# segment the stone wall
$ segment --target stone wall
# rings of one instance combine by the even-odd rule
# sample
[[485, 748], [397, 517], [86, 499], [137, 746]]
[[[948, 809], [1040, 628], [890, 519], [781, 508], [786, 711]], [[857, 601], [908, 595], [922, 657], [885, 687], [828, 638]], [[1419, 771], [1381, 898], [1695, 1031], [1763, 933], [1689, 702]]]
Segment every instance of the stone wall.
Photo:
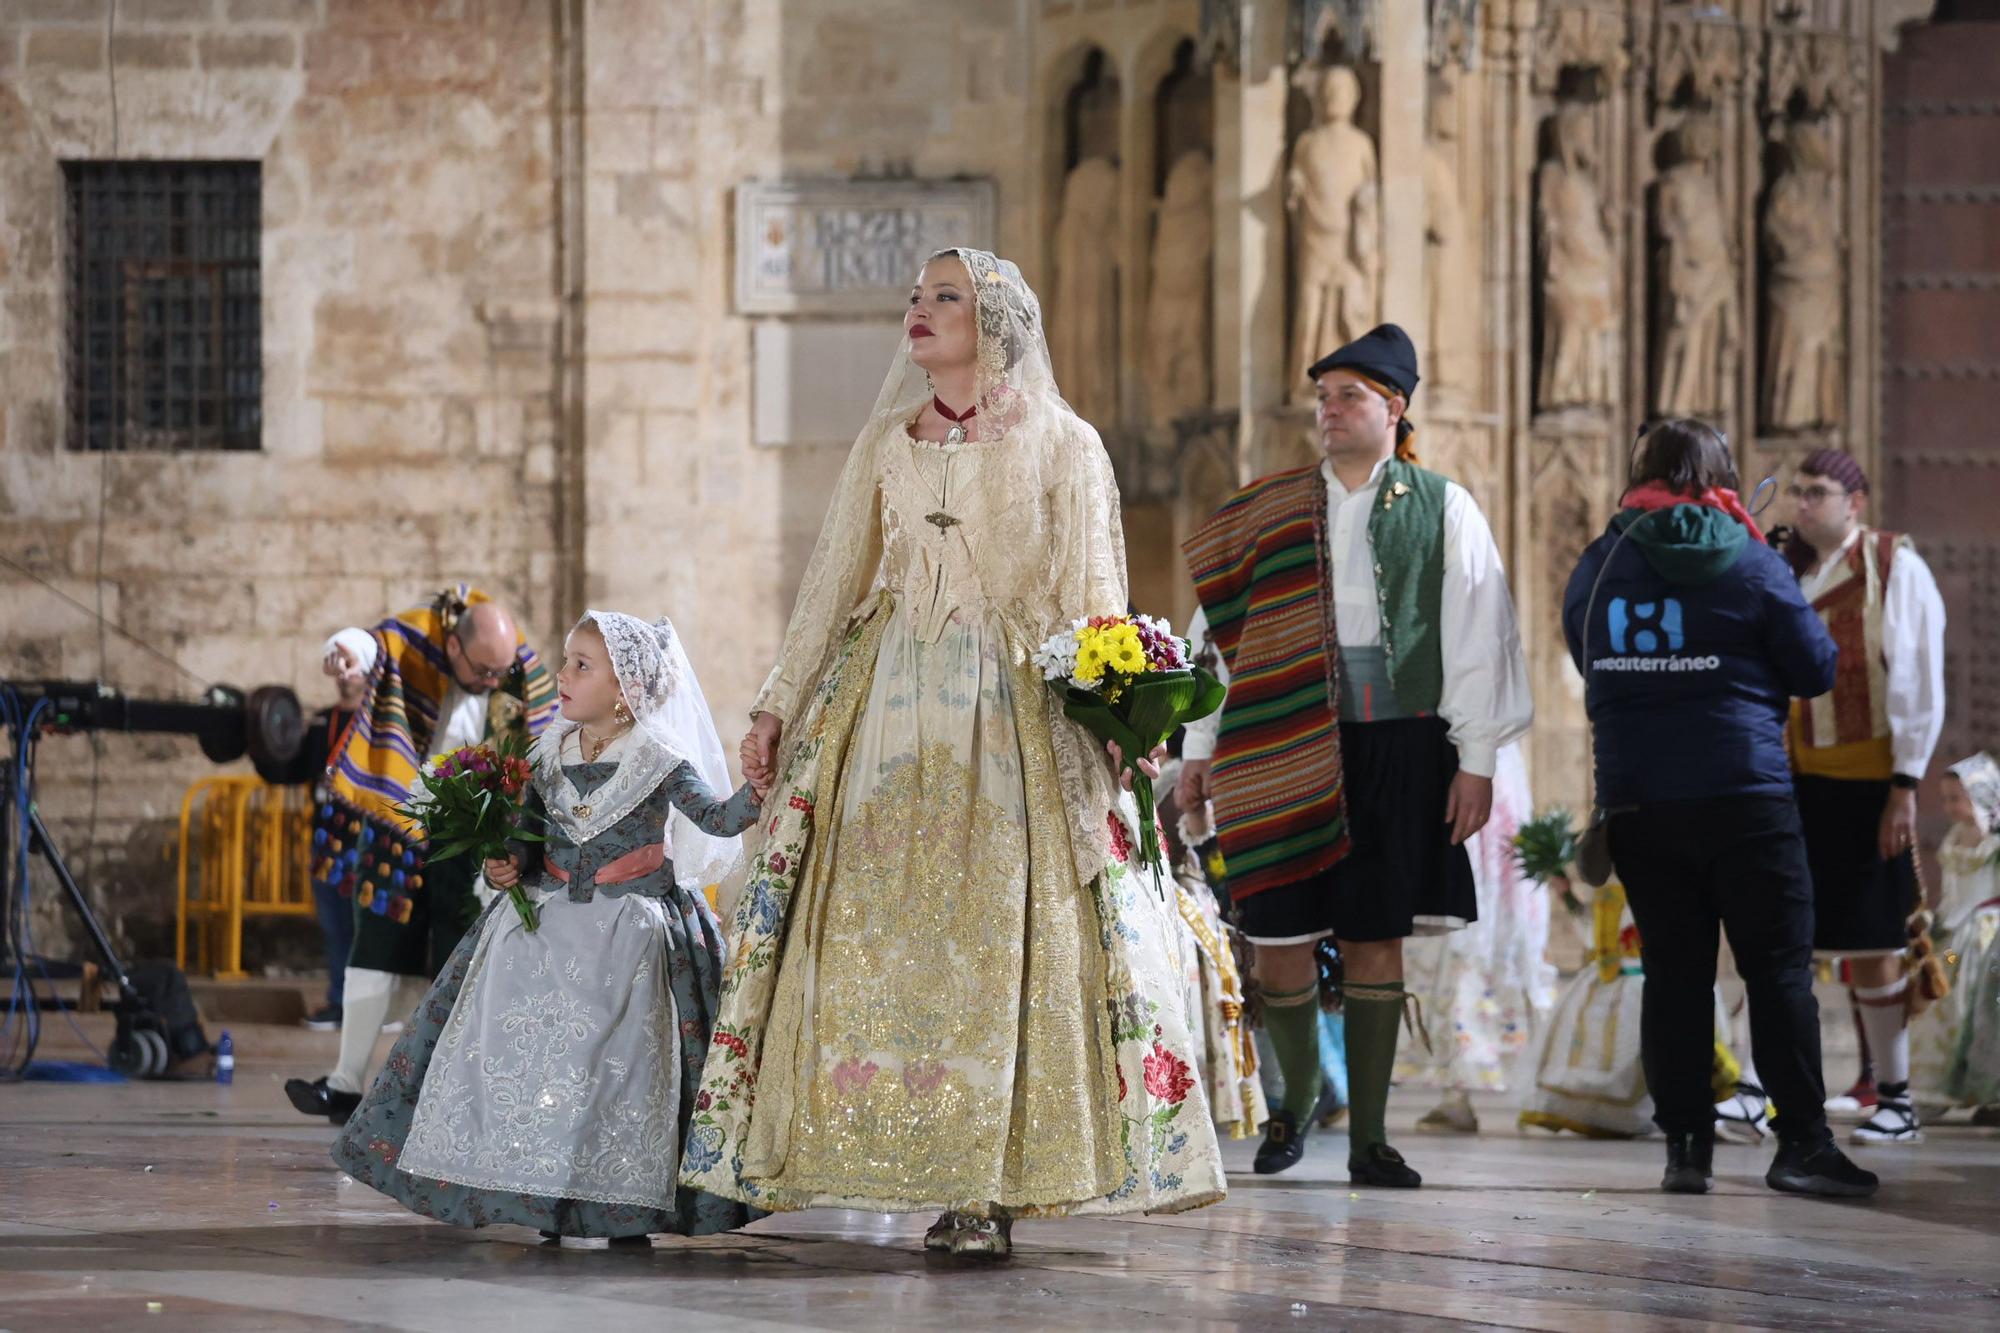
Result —
[[[1312, 455], [1308, 408], [1300, 403], [1292, 171], [1334, 64], [1352, 69], [1359, 99], [1323, 173], [1373, 225], [1376, 317], [1404, 322], [1426, 354], [1415, 412], [1425, 459], [1466, 481], [1489, 511], [1514, 579], [1542, 713], [1530, 754], [1541, 799], [1585, 800], [1580, 684], [1555, 635], [1560, 590], [1576, 550], [1609, 512], [1624, 441], [1663, 402], [1660, 183], [1694, 146], [1710, 156], [1691, 196], [1720, 215], [1736, 337], [1708, 395], [1755, 477], [1814, 442], [1847, 442], [1876, 462], [1876, 49], [1927, 0], [1747, 0], [1697, 9], [1663, 0], [675, 0], [121, 0], [9, 0], [0, 29], [0, 553], [128, 628], [203, 680], [286, 682], [319, 701], [318, 641], [464, 576], [514, 601], [546, 654], [585, 605], [673, 616], [684, 631], [729, 748], [773, 658], [834, 479], [881, 370], [831, 370], [810, 349], [895, 336], [898, 303], [834, 314], [744, 314], [735, 301], [737, 192], [748, 182], [977, 180], [992, 183], [994, 244], [1051, 296], [1070, 174], [1091, 154], [1116, 158], [1101, 257], [1115, 267], [1117, 357], [1092, 414], [1121, 468], [1135, 598], [1178, 619], [1192, 609], [1178, 542], [1240, 480]], [[263, 162], [264, 438], [257, 454], [88, 456], [65, 449], [63, 159], [111, 157], [253, 158]], [[43, 751], [43, 802], [132, 944], [151, 953], [169, 924], [171, 820], [187, 780], [212, 771], [188, 740], [52, 739]], [[1798, 180], [1837, 199], [1842, 363], [1834, 421], [1771, 405], [1760, 321], [1774, 300], [1763, 266], [1788, 244], [1809, 255], [1821, 229], [1767, 224], [1798, 121], [1831, 131], [1834, 181]], [[186, 694], [194, 683], [21, 576], [0, 568], [0, 673], [107, 679], [136, 692]], [[1551, 199], [1603, 234], [1553, 287], [1541, 229]], [[1213, 213], [1171, 199], [1168, 178], [1193, 152]], [[1175, 363], [1148, 359], [1185, 312], [1207, 330]], [[1551, 300], [1581, 333], [1576, 365], [1551, 363]], [[1206, 256], [1207, 276], [1154, 303], [1180, 254]], [[757, 416], [760, 395], [786, 404], [779, 430]], [[1202, 391], [1162, 409], [1191, 373]]]
[[[729, 749], [772, 661], [834, 480], [861, 416], [831, 413], [813, 440], [762, 447], [752, 444], [753, 320], [733, 310], [734, 190], [741, 181], [895, 175], [992, 177], [999, 181], [1001, 243], [1024, 232], [1021, 178], [1030, 163], [1006, 128], [1025, 114], [1025, 27], [1014, 6], [961, 1], [833, 0], [809, 5], [768, 0], [699, 0], [676, 6], [672, 23], [648, 0], [586, 0], [583, 13], [586, 298], [583, 384], [589, 601], [639, 614], [672, 614], [686, 638]], [[816, 386], [807, 373], [791, 389], [809, 400], [822, 392], [852, 401], [857, 386]], [[870, 370], [859, 401], [871, 402], [886, 366]], [[893, 305], [865, 322], [894, 331], [899, 314]]]
[[[554, 621], [554, 344], [553, 31], [547, 6], [462, 0], [190, 0], [119, 3], [114, 24], [103, 0], [12, 0], [0, 10], [0, 552], [90, 606], [102, 579], [104, 614], [203, 681], [289, 683], [310, 704], [326, 701], [317, 645], [335, 627], [374, 620], [462, 576], [514, 602], [545, 645]], [[259, 159], [263, 164], [263, 449], [256, 453], [87, 455], [66, 448], [66, 254], [62, 160], [112, 157]], [[142, 955], [171, 948], [172, 838], [183, 785], [214, 770], [186, 738], [51, 738], [40, 760], [42, 805], [121, 939]], [[185, 697], [197, 688], [188, 675], [110, 633], [27, 579], [0, 570], [0, 674], [108, 680], [134, 693]]]

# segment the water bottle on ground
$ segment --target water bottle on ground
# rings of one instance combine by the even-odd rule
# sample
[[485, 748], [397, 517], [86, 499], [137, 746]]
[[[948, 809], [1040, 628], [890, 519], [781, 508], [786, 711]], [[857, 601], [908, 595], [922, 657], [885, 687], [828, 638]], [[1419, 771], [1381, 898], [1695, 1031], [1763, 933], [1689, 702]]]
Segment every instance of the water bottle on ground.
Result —
[[232, 1038], [229, 1031], [223, 1031], [215, 1048], [216, 1062], [216, 1081], [220, 1084], [232, 1084], [235, 1062]]

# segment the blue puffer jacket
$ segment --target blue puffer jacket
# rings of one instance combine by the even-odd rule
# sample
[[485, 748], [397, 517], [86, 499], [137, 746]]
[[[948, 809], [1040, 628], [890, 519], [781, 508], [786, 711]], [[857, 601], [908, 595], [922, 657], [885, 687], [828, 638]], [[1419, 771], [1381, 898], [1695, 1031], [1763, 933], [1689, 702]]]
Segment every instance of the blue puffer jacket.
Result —
[[[1586, 708], [1595, 730], [1595, 768], [1599, 802], [1609, 806], [1728, 795], [1789, 795], [1793, 787], [1782, 734], [1790, 698], [1818, 696], [1832, 687], [1837, 649], [1818, 616], [1805, 602], [1783, 557], [1752, 539], [1739, 521], [1718, 509], [1689, 504], [1647, 512], [1625, 509], [1584, 553], [1568, 584], [1562, 619], [1570, 654], [1586, 678]], [[1588, 653], [1584, 652], [1585, 615], [1602, 570], [1588, 629]]]

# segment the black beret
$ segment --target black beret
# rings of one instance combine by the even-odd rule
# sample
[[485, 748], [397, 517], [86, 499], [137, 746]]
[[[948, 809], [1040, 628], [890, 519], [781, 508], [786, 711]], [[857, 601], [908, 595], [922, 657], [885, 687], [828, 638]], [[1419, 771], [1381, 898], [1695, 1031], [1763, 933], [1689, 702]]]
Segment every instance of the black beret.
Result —
[[1327, 371], [1341, 369], [1355, 371], [1398, 392], [1408, 401], [1420, 381], [1416, 350], [1410, 338], [1400, 326], [1386, 322], [1312, 364], [1307, 373], [1309, 380], [1314, 380]]

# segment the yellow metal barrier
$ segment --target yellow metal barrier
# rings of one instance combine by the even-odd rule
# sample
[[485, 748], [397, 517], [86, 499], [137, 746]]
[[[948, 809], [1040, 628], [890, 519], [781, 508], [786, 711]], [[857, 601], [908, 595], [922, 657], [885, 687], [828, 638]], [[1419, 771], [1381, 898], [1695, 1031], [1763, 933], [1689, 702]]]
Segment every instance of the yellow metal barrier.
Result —
[[306, 786], [271, 786], [252, 776], [203, 778], [190, 786], [183, 799], [180, 824], [176, 942], [176, 965], [189, 969], [189, 932], [194, 935], [195, 969], [226, 980], [245, 977], [242, 955], [243, 920], [249, 915], [312, 916], [315, 910], [310, 878], [311, 794]]

